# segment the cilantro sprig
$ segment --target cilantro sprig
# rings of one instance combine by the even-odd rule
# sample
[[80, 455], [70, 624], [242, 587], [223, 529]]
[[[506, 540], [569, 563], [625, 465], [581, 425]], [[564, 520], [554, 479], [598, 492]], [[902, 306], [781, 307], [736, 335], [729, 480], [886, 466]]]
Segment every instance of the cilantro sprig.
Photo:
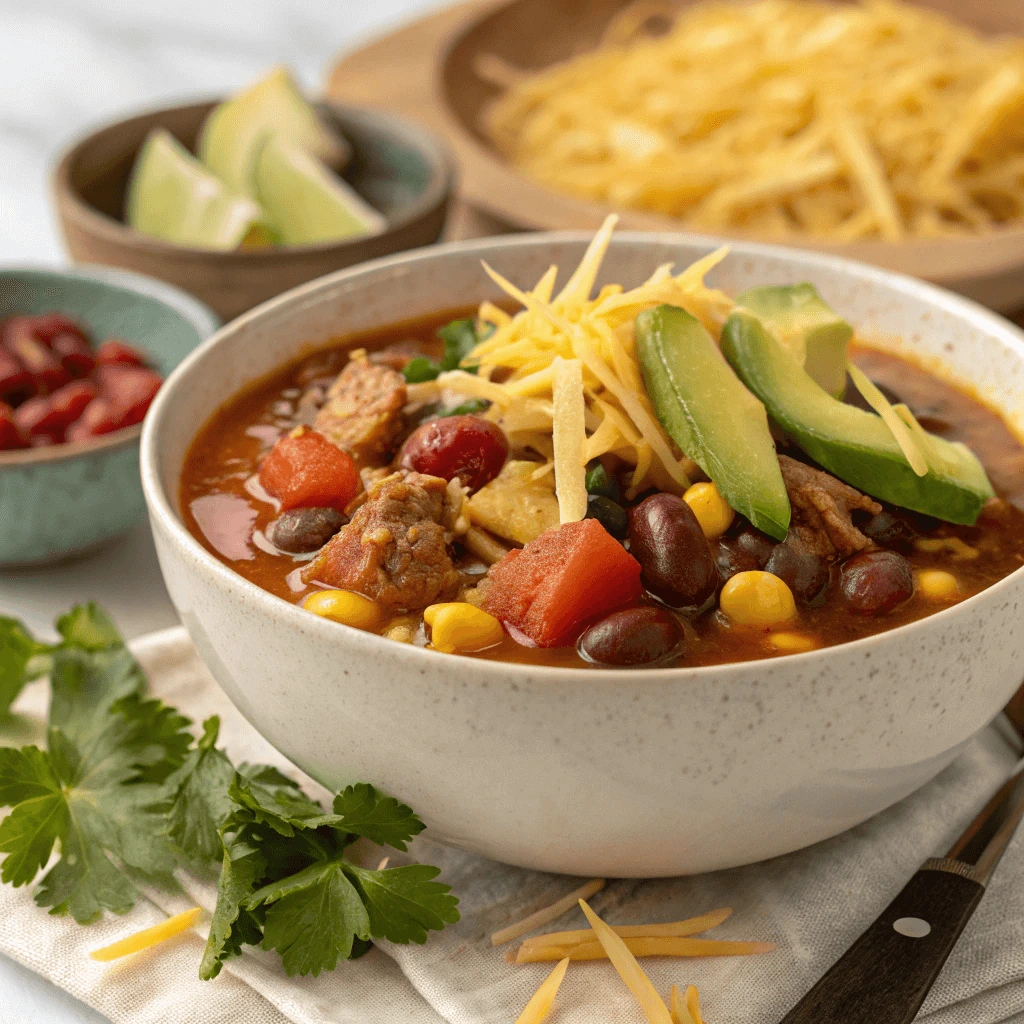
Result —
[[[443, 372], [458, 369], [480, 341], [484, 340], [491, 332], [490, 326], [486, 325], [485, 330], [478, 332], [474, 319], [468, 318], [453, 321], [442, 327], [437, 332], [443, 343], [443, 355], [439, 362], [424, 356], [418, 356], [409, 361], [403, 371], [407, 383], [421, 383], [434, 380]], [[474, 366], [464, 366], [467, 372], [476, 373], [478, 369]]]
[[328, 812], [275, 767], [233, 763], [218, 745], [219, 719], [208, 718], [198, 741], [191, 736], [189, 719], [146, 693], [146, 679], [109, 618], [96, 605], [84, 605], [58, 619], [59, 644], [41, 644], [16, 620], [0, 619], [0, 700], [18, 692], [26, 681], [48, 673], [52, 687], [46, 747], [0, 748], [0, 805], [13, 808], [0, 825], [0, 880], [16, 886], [33, 883], [59, 850], [59, 857], [38, 881], [35, 896], [38, 905], [87, 925], [107, 910], [123, 914], [132, 908], [141, 884], [171, 887], [176, 867], [220, 864], [217, 903], [199, 975], [209, 980], [247, 943], [278, 951], [288, 974], [316, 974], [365, 953], [373, 939], [423, 943], [430, 932], [458, 920], [457, 899], [436, 879], [438, 868], [414, 864], [371, 871], [348, 860], [345, 852], [358, 837], [402, 851], [424, 827], [411, 808], [363, 783], [339, 792]]

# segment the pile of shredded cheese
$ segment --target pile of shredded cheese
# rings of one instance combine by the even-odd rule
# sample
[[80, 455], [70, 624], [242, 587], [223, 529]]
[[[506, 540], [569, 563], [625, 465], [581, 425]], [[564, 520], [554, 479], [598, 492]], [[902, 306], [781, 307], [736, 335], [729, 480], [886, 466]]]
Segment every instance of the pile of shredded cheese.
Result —
[[704, 275], [727, 254], [722, 248], [674, 275], [672, 263], [660, 266], [643, 284], [628, 291], [613, 283], [591, 295], [617, 219], [613, 214], [598, 231], [578, 267], [557, 295], [553, 292], [559, 268], [552, 265], [531, 291], [524, 292], [485, 264], [488, 275], [524, 309], [512, 316], [489, 301], [480, 307], [478, 319], [494, 327], [493, 333], [473, 350], [467, 361], [480, 364], [476, 375], [458, 369], [439, 376], [437, 386], [459, 394], [486, 398], [493, 403], [487, 415], [502, 427], [513, 451], [539, 454], [543, 461], [533, 475], [538, 478], [554, 471], [562, 523], [581, 520], [586, 513], [585, 464], [591, 460], [612, 454], [632, 470], [628, 498], [652, 486], [681, 495], [697, 467], [679, 452], [657, 419], [644, 387], [633, 334], [636, 315], [663, 303], [682, 306], [703, 322], [716, 338], [734, 302], [725, 294], [704, 285]]
[[508, 88], [489, 113], [487, 129], [499, 150], [536, 181], [586, 199], [674, 216], [697, 227], [778, 236], [803, 233], [840, 240], [974, 233], [1024, 218], [1024, 39], [987, 38], [933, 10], [891, 0], [867, 0], [853, 5], [802, 0], [761, 0], [748, 4], [705, 2], [685, 6], [662, 37], [645, 35], [653, 10], [676, 12], [670, 4], [634, 3], [613, 21], [598, 50], [528, 76], [492, 58], [477, 70]]

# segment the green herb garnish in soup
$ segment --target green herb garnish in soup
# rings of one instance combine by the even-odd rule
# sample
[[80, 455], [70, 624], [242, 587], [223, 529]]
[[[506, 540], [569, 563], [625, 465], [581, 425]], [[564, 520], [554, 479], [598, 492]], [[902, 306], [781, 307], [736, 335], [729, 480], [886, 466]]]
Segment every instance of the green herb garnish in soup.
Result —
[[1024, 564], [1020, 443], [1000, 417], [968, 392], [895, 355], [868, 347], [810, 283], [752, 288], [735, 300], [703, 280], [726, 253], [720, 249], [677, 273], [663, 265], [637, 288], [595, 284], [614, 221], [607, 221], [570, 277], [559, 288], [553, 267], [527, 293], [488, 266], [484, 271], [523, 309], [514, 314], [490, 302], [342, 339], [287, 365], [229, 402], [197, 433], [181, 478], [182, 515], [199, 542], [250, 581], [322, 618], [441, 652], [553, 666], [627, 668], [687, 666], [756, 659], [813, 650], [892, 629], [977, 594]]

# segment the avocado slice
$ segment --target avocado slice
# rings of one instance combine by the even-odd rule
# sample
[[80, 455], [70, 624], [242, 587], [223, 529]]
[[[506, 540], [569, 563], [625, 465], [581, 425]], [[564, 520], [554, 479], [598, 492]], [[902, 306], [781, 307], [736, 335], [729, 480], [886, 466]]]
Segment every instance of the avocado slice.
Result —
[[741, 293], [736, 300], [737, 305], [750, 310], [801, 363], [811, 378], [835, 398], [842, 399], [845, 390], [848, 347], [853, 335], [853, 327], [829, 307], [811, 283], [802, 283], [794, 285], [756, 287]]
[[781, 541], [787, 534], [791, 512], [764, 406], [741, 384], [702, 323], [681, 308], [663, 304], [638, 316], [635, 330], [639, 356], [645, 384], [659, 420], [679, 447], [710, 476], [732, 508], [748, 518], [755, 527]]
[[835, 399], [819, 386], [749, 310], [734, 310], [722, 330], [722, 351], [745, 385], [763, 402], [774, 421], [815, 461], [841, 479], [876, 498], [953, 523], [971, 525], [976, 521], [983, 504], [994, 492], [981, 464], [966, 446], [929, 434], [928, 473], [919, 477], [911, 467], [886, 423], [878, 416]]

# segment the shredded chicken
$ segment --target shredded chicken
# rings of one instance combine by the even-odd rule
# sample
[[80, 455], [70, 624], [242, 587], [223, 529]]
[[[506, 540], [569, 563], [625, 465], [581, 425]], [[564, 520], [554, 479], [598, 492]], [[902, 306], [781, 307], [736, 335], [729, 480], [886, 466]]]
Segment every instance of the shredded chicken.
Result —
[[846, 557], [860, 551], [877, 549], [876, 545], [854, 525], [850, 515], [855, 510], [862, 510], [872, 515], [883, 511], [880, 504], [826, 472], [813, 468], [784, 455], [779, 455], [779, 462], [792, 507], [789, 544], [797, 550], [803, 550], [825, 558]]

